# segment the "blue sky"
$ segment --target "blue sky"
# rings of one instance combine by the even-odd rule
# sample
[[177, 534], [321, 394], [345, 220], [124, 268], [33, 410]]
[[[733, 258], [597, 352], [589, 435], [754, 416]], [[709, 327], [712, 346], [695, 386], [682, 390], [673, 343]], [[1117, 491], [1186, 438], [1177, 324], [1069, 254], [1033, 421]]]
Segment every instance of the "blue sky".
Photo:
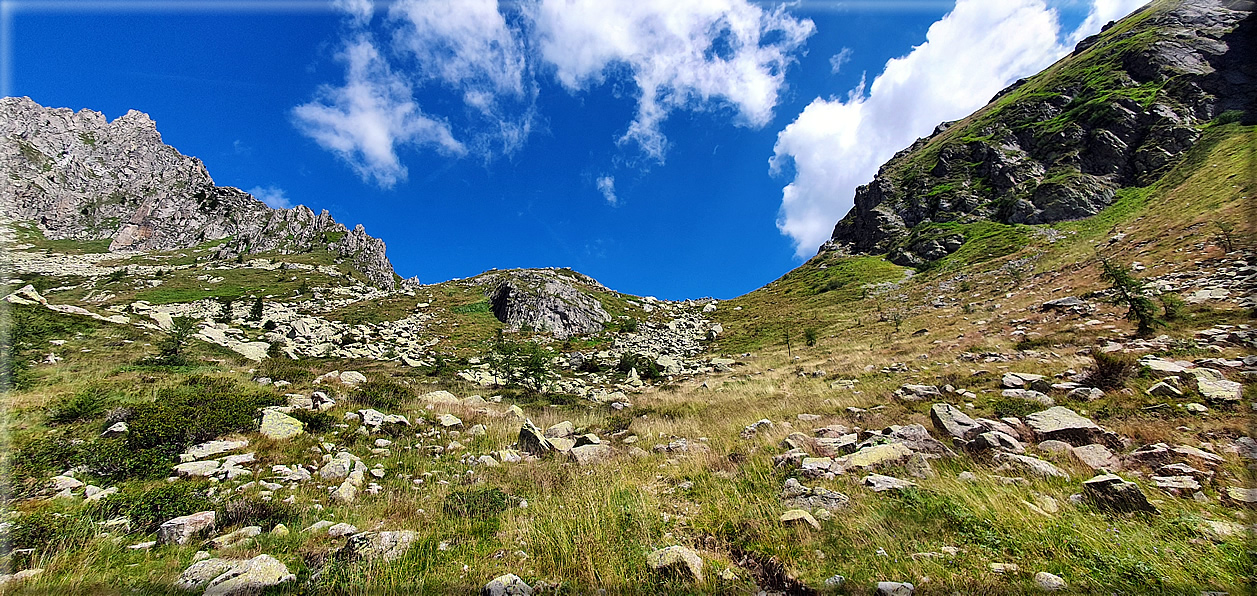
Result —
[[26, 2], [7, 2], [8, 95], [27, 95], [42, 105], [99, 110], [112, 119], [133, 108], [152, 115], [166, 143], [203, 160], [218, 184], [240, 187], [272, 203], [304, 204], [384, 239], [398, 273], [430, 282], [469, 276], [493, 267], [570, 266], [617, 290], [665, 298], [734, 297], [779, 277], [812, 253], [848, 208], [854, 186], [869, 181], [878, 164], [944, 119], [963, 117], [1008, 83], [1058, 60], [1079, 38], [1140, 4], [1131, 0], [1000, 0], [841, 2], [806, 0], [789, 5], [743, 0], [582, 0], [337, 2]]

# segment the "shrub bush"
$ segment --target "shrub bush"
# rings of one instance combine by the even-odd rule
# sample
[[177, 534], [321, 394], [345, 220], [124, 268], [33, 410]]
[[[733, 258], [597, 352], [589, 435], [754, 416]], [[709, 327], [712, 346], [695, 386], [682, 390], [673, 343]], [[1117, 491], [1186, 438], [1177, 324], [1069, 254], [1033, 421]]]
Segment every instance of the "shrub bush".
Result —
[[640, 378], [644, 380], [654, 380], [663, 378], [663, 372], [655, 360], [646, 355], [626, 353], [622, 355], [615, 368], [620, 372], [627, 374], [633, 369], [636, 369]]
[[80, 459], [84, 443], [80, 441], [74, 441], [58, 433], [49, 433], [19, 445], [14, 451], [10, 460], [8, 480], [11, 484], [12, 497], [23, 498], [34, 496], [46, 487], [49, 474], [75, 466]]
[[1109, 352], [1093, 351], [1092, 357], [1096, 367], [1087, 373], [1083, 384], [1105, 390], [1121, 389], [1125, 384], [1126, 380], [1133, 376], [1137, 370], [1137, 359], [1132, 355], [1120, 352]]
[[117, 393], [106, 386], [99, 384], [92, 384], [74, 394], [59, 399], [49, 407], [49, 419], [54, 424], [65, 424], [98, 417], [118, 399]]
[[163, 478], [170, 474], [171, 468], [180, 449], [175, 446], [159, 446], [143, 449], [132, 449], [123, 438], [98, 439], [85, 446], [78, 460], [94, 474], [116, 480], [131, 478], [148, 479]]
[[509, 508], [507, 496], [501, 489], [494, 487], [452, 491], [444, 499], [443, 510], [447, 515], [463, 517], [483, 518], [496, 516]]
[[367, 382], [359, 384], [350, 395], [351, 399], [361, 404], [380, 409], [396, 409], [403, 401], [415, 398], [416, 394], [413, 388], [390, 380], [368, 380]]
[[1009, 416], [1021, 418], [1029, 414], [1046, 409], [1043, 405], [1033, 401], [1016, 397], [1005, 397], [1001, 396], [993, 401], [992, 406], [997, 417], [1007, 417]]
[[1160, 295], [1159, 298], [1163, 308], [1164, 316], [1165, 321], [1177, 321], [1183, 318], [1186, 303], [1178, 294], [1166, 293]]
[[154, 532], [164, 522], [173, 518], [213, 509], [213, 505], [204, 492], [204, 484], [181, 481], [173, 483], [162, 483], [148, 488], [131, 487], [108, 497], [102, 502], [102, 509], [110, 516], [124, 515], [130, 518], [135, 530], [145, 532]]
[[337, 419], [325, 412], [317, 412], [301, 409], [294, 409], [289, 415], [303, 423], [305, 431], [314, 434], [329, 432], [334, 429]]
[[78, 547], [86, 543], [95, 533], [95, 526], [89, 517], [82, 515], [72, 515], [54, 512], [46, 508], [27, 513], [17, 518], [9, 532], [9, 545], [13, 550], [34, 549], [32, 553], [14, 557], [15, 567], [24, 567], [38, 556]]
[[158, 390], [155, 402], [137, 405], [129, 425], [127, 441], [129, 447], [139, 450], [166, 447], [182, 450], [186, 446], [230, 433], [247, 431], [253, 429], [256, 412], [261, 407], [279, 404], [280, 400], [273, 391], [255, 386], [242, 386], [229, 379], [202, 375], [191, 375], [181, 385]]
[[1149, 335], [1156, 327], [1163, 326], [1164, 322], [1156, 317], [1155, 306], [1142, 280], [1135, 277], [1128, 267], [1103, 259], [1101, 263], [1101, 279], [1109, 283], [1113, 294], [1108, 300], [1113, 304], [1128, 307], [1125, 318], [1137, 323], [1137, 333], [1142, 336]]
[[260, 375], [277, 380], [284, 380], [294, 383], [300, 383], [312, 381], [317, 375], [311, 368], [309, 364], [286, 357], [271, 357], [263, 361], [260, 366]]
[[277, 500], [264, 501], [259, 498], [242, 497], [228, 501], [221, 506], [217, 513], [216, 525], [224, 528], [237, 525], [256, 525], [264, 527], [272, 527], [276, 524], [294, 525], [300, 519], [300, 512], [293, 505]]

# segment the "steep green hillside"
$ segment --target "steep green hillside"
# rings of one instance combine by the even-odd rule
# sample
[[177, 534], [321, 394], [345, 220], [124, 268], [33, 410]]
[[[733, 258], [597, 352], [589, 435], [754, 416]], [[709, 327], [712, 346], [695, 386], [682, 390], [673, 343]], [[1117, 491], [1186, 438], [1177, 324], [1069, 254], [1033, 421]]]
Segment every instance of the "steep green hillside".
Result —
[[871, 183], [857, 190], [854, 209], [836, 225], [829, 249], [888, 254], [893, 262], [919, 268], [955, 252], [984, 231], [968, 229], [977, 221], [1037, 225], [1091, 217], [1137, 188], [1155, 183], [1197, 142], [1208, 127], [1257, 118], [1257, 80], [1248, 57], [1257, 51], [1251, 7], [1243, 2], [1190, 2], [1158, 0], [1098, 35], [1081, 42], [1074, 52], [1043, 72], [1011, 86], [974, 114], [958, 122], [941, 124], [932, 137], [922, 139], [884, 165]]

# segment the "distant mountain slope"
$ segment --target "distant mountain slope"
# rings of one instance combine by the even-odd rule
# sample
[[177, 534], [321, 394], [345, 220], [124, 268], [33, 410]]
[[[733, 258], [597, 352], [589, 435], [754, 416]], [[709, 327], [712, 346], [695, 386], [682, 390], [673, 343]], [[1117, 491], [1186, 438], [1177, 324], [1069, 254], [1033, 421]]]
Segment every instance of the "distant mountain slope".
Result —
[[1095, 214], [1114, 201], [1119, 189], [1154, 183], [1199, 139], [1203, 128], [1212, 122], [1251, 121], [1257, 116], [1257, 52], [1252, 0], [1158, 0], [1079, 44], [1074, 52], [1036, 76], [1020, 81], [1000, 93], [985, 107], [959, 122], [941, 124], [930, 138], [921, 139], [884, 164], [872, 182], [857, 189], [853, 208], [835, 227], [831, 240], [824, 248], [860, 253], [887, 253], [896, 264], [919, 267], [955, 252], [966, 242], [965, 225], [983, 220], [1034, 224], [1082, 218]]
[[320, 215], [301, 205], [292, 209], [273, 209], [237, 188], [216, 186], [202, 162], [163, 143], [154, 123], [146, 114], [133, 110], [109, 123], [101, 112], [43, 107], [26, 97], [0, 98], [0, 214], [16, 220], [34, 220], [49, 239], [112, 239], [110, 250], [165, 250], [189, 247], [213, 240], [230, 239], [217, 251], [219, 259], [249, 252], [302, 253], [325, 249], [346, 259], [376, 285], [392, 290], [398, 280], [386, 255], [384, 242], [367, 234], [360, 225], [352, 230], [334, 220], [325, 210]]

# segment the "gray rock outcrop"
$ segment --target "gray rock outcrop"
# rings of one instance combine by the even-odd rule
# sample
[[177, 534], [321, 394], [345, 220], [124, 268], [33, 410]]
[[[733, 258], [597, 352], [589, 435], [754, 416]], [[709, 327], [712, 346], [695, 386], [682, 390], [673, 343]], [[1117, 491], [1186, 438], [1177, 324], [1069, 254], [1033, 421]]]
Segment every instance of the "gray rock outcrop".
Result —
[[550, 270], [515, 270], [493, 277], [494, 286], [487, 293], [495, 317], [514, 331], [526, 328], [549, 333], [559, 339], [601, 331], [611, 318], [598, 299], [576, 286], [597, 283], [576, 273], [567, 274]]
[[227, 238], [214, 256], [226, 259], [240, 254], [275, 251], [285, 255], [326, 249], [348, 262], [374, 284], [392, 290], [397, 280], [382, 241], [368, 235], [360, 225], [352, 230], [334, 220], [326, 211], [317, 214], [305, 206], [274, 210], [241, 189], [216, 186], [202, 162], [165, 144], [152, 118], [134, 109], [110, 122], [99, 111], [44, 107], [25, 97], [0, 98], [0, 214], [18, 221], [34, 221], [48, 239], [111, 240], [110, 251], [178, 249]]

